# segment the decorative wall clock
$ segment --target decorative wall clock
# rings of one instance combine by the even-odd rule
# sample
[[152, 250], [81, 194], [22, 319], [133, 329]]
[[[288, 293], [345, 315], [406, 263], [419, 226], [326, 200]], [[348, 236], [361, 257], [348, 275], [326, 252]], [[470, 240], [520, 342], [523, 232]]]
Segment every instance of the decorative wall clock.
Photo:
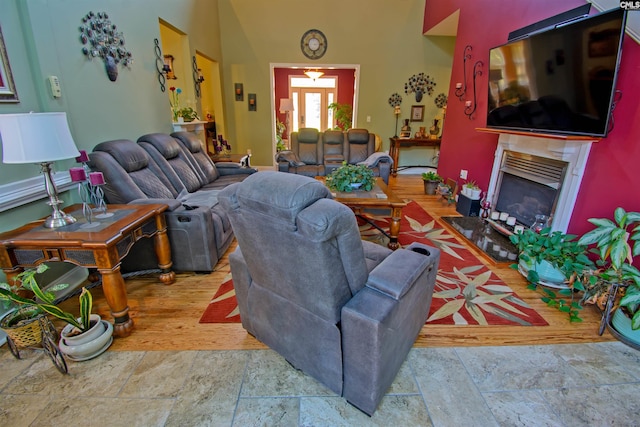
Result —
[[304, 33], [301, 40], [301, 48], [302, 52], [307, 58], [312, 59], [318, 59], [322, 57], [325, 53], [327, 48], [327, 40], [325, 35], [319, 30], [315, 29], [311, 29]]

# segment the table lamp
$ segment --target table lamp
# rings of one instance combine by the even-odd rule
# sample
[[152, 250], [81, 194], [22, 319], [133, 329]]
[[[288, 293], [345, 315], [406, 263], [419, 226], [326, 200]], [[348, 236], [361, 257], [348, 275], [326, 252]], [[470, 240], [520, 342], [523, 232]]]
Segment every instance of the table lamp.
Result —
[[45, 181], [45, 188], [49, 199], [48, 203], [52, 208], [52, 214], [45, 221], [43, 225], [48, 228], [56, 228], [76, 222], [75, 218], [64, 213], [58, 206], [62, 203], [59, 199], [56, 187], [52, 178], [52, 165], [54, 161], [78, 157], [80, 154], [73, 140], [67, 122], [66, 113], [60, 112], [45, 113], [0, 114], [0, 136], [2, 140], [3, 154], [3, 163], [10, 164], [22, 164], [31, 163], [40, 164]]

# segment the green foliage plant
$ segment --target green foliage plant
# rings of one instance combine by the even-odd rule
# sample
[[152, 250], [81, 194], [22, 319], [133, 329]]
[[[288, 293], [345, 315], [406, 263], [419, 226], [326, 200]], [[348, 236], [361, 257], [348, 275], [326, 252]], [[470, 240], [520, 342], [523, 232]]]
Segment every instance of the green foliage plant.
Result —
[[472, 180], [465, 183], [464, 186], [472, 190], [478, 190], [479, 188], [479, 187], [476, 182]]
[[341, 192], [350, 192], [356, 190], [351, 184], [356, 184], [361, 183], [361, 186], [357, 189], [367, 191], [372, 190], [375, 184], [375, 178], [372, 170], [365, 165], [359, 165], [349, 164], [344, 160], [341, 166], [330, 173], [325, 180], [327, 187], [334, 191]]
[[[76, 316], [62, 310], [54, 304], [55, 296], [54, 292], [61, 290], [69, 286], [68, 284], [61, 284], [53, 286], [46, 291], [43, 291], [38, 284], [35, 275], [43, 272], [48, 268], [45, 264], [41, 264], [35, 269], [26, 270], [16, 276], [15, 280], [20, 286], [11, 286], [6, 283], [0, 283], [0, 299], [13, 302], [19, 305], [32, 308], [33, 317], [45, 313], [49, 314], [73, 326], [82, 332], [86, 331], [91, 328], [90, 321], [90, 316], [92, 308], [92, 294], [84, 287], [79, 298], [80, 308], [80, 321], [77, 320]], [[32, 292], [36, 297], [32, 299], [26, 298], [20, 295], [20, 290]]]
[[619, 303], [631, 317], [633, 330], [640, 329], [640, 271], [633, 264], [634, 258], [640, 255], [640, 212], [626, 212], [622, 207], [615, 208], [613, 221], [606, 218], [594, 218], [587, 220], [597, 227], [586, 233], [580, 238], [579, 243], [585, 245], [595, 245], [594, 252], [600, 257], [596, 262], [599, 268], [590, 274], [586, 298], [593, 299], [607, 291], [610, 286], [616, 283], [627, 288]]
[[349, 104], [332, 103], [328, 105], [328, 109], [333, 110], [336, 123], [337, 124], [335, 129], [345, 131], [352, 127], [352, 122], [353, 110], [351, 105]]
[[186, 122], [189, 122], [194, 120], [199, 119], [198, 113], [191, 107], [183, 107], [185, 108], [180, 108], [177, 112], [177, 116], [179, 117], [183, 117]]
[[[576, 235], [566, 234], [559, 231], [551, 231], [550, 226], [537, 233], [530, 229], [526, 229], [521, 233], [517, 233], [510, 236], [511, 241], [519, 250], [519, 259], [532, 266], [527, 273], [528, 288], [543, 293], [542, 299], [548, 306], [556, 308], [560, 311], [568, 314], [570, 322], [582, 322], [578, 312], [582, 309], [582, 301], [577, 300], [576, 293], [585, 291], [585, 283], [589, 272], [593, 270], [594, 264], [587, 255], [588, 253], [587, 246], [576, 240]], [[540, 278], [537, 267], [541, 261], [546, 261], [562, 273], [565, 277], [565, 284], [567, 288], [556, 291], [540, 285]], [[518, 269], [519, 264], [512, 264], [511, 268]]]
[[424, 171], [422, 174], [422, 179], [425, 181], [440, 182], [442, 181], [442, 177], [435, 172], [431, 171], [425, 173]]
[[286, 149], [286, 147], [284, 143], [283, 136], [286, 129], [286, 128], [285, 124], [278, 120], [276, 122], [276, 147], [277, 153]]

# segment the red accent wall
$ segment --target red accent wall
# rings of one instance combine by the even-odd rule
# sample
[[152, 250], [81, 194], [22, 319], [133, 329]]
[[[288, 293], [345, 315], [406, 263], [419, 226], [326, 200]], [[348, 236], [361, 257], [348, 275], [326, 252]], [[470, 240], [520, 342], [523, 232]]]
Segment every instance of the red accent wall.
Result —
[[[353, 107], [355, 78], [355, 69], [326, 69], [318, 68], [318, 71], [323, 71], [325, 76], [338, 76], [338, 103], [349, 104]], [[280, 98], [288, 98], [288, 83], [290, 75], [304, 75], [305, 69], [274, 68], [274, 79], [276, 118], [285, 124], [286, 120], [285, 113], [279, 113]]]
[[[581, 0], [538, 0], [534, 1], [490, 0], [455, 0], [445, 1], [426, 0], [423, 33], [460, 8], [457, 35], [446, 116], [443, 132], [438, 171], [444, 177], [458, 177], [460, 169], [468, 169], [468, 178], [476, 181], [484, 190], [488, 187], [498, 136], [476, 131], [486, 125], [488, 56], [490, 48], [506, 42], [509, 32], [584, 4]], [[607, 137], [593, 144], [568, 231], [580, 235], [594, 227], [586, 219], [603, 217], [612, 218], [614, 209], [619, 206], [629, 211], [640, 211], [640, 118], [640, 104], [637, 99], [640, 95], [640, 45], [625, 34], [620, 71], [616, 88], [623, 94], [614, 111], [615, 128]], [[472, 45], [472, 59], [467, 61], [467, 84], [471, 84], [470, 71], [477, 60], [484, 61], [483, 74], [476, 79], [478, 105], [473, 121], [463, 114], [464, 104], [454, 95], [455, 83], [463, 81], [463, 52], [466, 45]], [[600, 13], [592, 5], [592, 14]]]

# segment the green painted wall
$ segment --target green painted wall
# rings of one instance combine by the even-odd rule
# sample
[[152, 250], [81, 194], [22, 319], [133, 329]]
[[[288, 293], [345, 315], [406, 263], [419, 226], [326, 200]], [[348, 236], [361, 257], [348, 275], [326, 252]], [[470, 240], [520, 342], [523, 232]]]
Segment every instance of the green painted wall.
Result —
[[[111, 0], [107, 2], [95, 0], [1, 0], [0, 5], [0, 22], [20, 101], [16, 104], [0, 103], [0, 114], [33, 111], [67, 111], [71, 132], [79, 149], [91, 150], [97, 143], [107, 140], [123, 138], [134, 140], [147, 132], [172, 132], [170, 109], [166, 94], [161, 92], [157, 79], [154, 43], [154, 38], [160, 38], [159, 19], [164, 20], [187, 35], [188, 64], [196, 50], [215, 60], [221, 61], [221, 52], [217, 0]], [[124, 34], [126, 48], [133, 53], [134, 62], [130, 69], [119, 68], [119, 75], [115, 83], [108, 80], [102, 60], [88, 61], [81, 52], [82, 45], [79, 40], [81, 20], [90, 11], [104, 11]], [[49, 213], [43, 201], [0, 213], [0, 231], [14, 228]], [[39, 168], [28, 165], [0, 165], [0, 185], [38, 175]], [[45, 81], [51, 74], [59, 77], [62, 90], [62, 98], [54, 100]], [[56, 162], [55, 169], [63, 171], [74, 165], [74, 160]], [[74, 194], [65, 194], [64, 197], [73, 199]]]
[[[327, 65], [358, 64], [360, 68], [359, 107], [355, 123], [381, 136], [384, 150], [389, 148], [388, 138], [394, 134], [395, 118], [387, 98], [396, 91], [403, 96], [401, 119], [409, 116], [411, 105], [425, 104], [425, 127], [439, 113], [433, 102], [436, 94], [447, 91], [455, 41], [447, 37], [426, 37], [421, 34], [425, 0], [326, 0], [320, 3], [303, 0], [109, 0], [1, 0], [0, 21], [20, 100], [19, 104], [0, 104], [0, 113], [36, 111], [67, 111], [73, 137], [79, 149], [91, 150], [100, 141], [122, 138], [135, 139], [148, 132], [171, 132], [171, 115], [166, 93], [161, 92], [158, 84], [153, 40], [160, 37], [159, 20], [163, 20], [186, 35], [189, 58], [198, 51], [220, 65], [223, 102], [221, 109], [225, 122], [225, 136], [239, 153], [251, 148], [254, 154], [252, 164], [271, 165], [273, 161], [273, 136], [270, 64]], [[130, 70], [121, 68], [116, 83], [108, 80], [101, 60], [87, 61], [82, 54], [78, 28], [84, 15], [90, 11], [105, 11], [124, 34], [127, 49], [133, 53], [134, 62]], [[13, 228], [47, 213], [47, 206], [40, 202], [0, 213], [0, 231]], [[310, 28], [322, 29], [328, 39], [327, 55], [317, 61], [307, 60], [300, 51], [300, 37]], [[436, 79], [437, 85], [434, 97], [425, 97], [421, 103], [404, 94], [404, 84], [410, 76], [423, 71]], [[37, 167], [0, 164], [0, 185], [38, 175]], [[245, 93], [257, 94], [257, 112], [248, 112], [247, 101], [236, 103], [233, 93], [234, 82], [243, 82]], [[63, 97], [53, 100], [45, 83], [48, 75], [59, 76]], [[56, 162], [56, 169], [63, 171], [74, 165], [73, 160]], [[401, 154], [401, 165], [413, 155], [410, 149]], [[72, 191], [62, 196], [70, 202], [75, 198]]]
[[[385, 151], [389, 148], [389, 137], [394, 135], [395, 117], [388, 101], [391, 94], [397, 91], [403, 97], [401, 118], [409, 118], [410, 105], [425, 105], [425, 121], [422, 126], [430, 126], [432, 120], [439, 112], [433, 101], [438, 93], [447, 93], [455, 39], [448, 37], [426, 37], [421, 34], [424, 15], [425, 0], [327, 0], [320, 2], [289, 0], [252, 1], [248, 0], [219, 0], [222, 36], [224, 88], [228, 114], [227, 123], [231, 130], [229, 140], [241, 149], [252, 148], [254, 155], [253, 164], [270, 164], [272, 157], [272, 111], [276, 108], [271, 97], [270, 63], [317, 66], [344, 64], [360, 64], [359, 108], [355, 124], [381, 136]], [[434, 97], [426, 97], [419, 103], [404, 94], [404, 84], [410, 76], [422, 71], [435, 78], [437, 85]], [[328, 38], [328, 49], [323, 58], [314, 61], [308, 59], [301, 53], [300, 40], [304, 32], [313, 28], [321, 30]], [[236, 81], [244, 84], [245, 102], [235, 102], [233, 96], [233, 85]], [[248, 112], [246, 93], [257, 93], [257, 112]], [[403, 151], [400, 164], [412, 155], [412, 150]]]

